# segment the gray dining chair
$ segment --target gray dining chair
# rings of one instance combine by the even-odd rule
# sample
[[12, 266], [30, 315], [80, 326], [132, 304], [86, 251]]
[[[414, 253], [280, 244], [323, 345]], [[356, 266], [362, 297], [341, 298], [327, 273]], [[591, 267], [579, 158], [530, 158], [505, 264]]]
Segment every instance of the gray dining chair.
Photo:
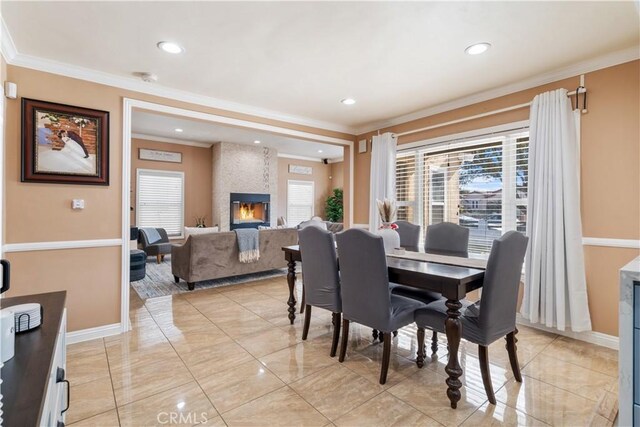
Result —
[[389, 366], [392, 332], [412, 323], [414, 314], [417, 309], [425, 307], [425, 304], [418, 301], [390, 294], [389, 282], [386, 258], [382, 237], [361, 229], [349, 229], [336, 235], [340, 264], [341, 290], [343, 314], [342, 337], [339, 360], [341, 363], [345, 359], [348, 341], [350, 322], [355, 322], [378, 330], [384, 333], [383, 356], [380, 378], [380, 384], [385, 384]]
[[[462, 305], [460, 319], [462, 323], [462, 338], [478, 345], [480, 367], [485, 390], [489, 401], [495, 405], [496, 401], [491, 381], [488, 356], [488, 346], [501, 337], [505, 337], [511, 367], [516, 381], [523, 382], [517, 358], [516, 339], [516, 322], [517, 300], [523, 263], [529, 239], [517, 231], [509, 231], [493, 242], [484, 277], [481, 298], [475, 303], [465, 300], [461, 301]], [[425, 355], [424, 346], [424, 328], [445, 333], [445, 321], [447, 317], [446, 300], [443, 298], [426, 306], [416, 312], [415, 319], [418, 326], [418, 354], [417, 361], [418, 367], [422, 367]]]
[[404, 220], [399, 220], [394, 223], [398, 226], [397, 231], [400, 237], [400, 246], [404, 248], [409, 250], [413, 250], [417, 251], [419, 245], [420, 233], [421, 226], [412, 223]]
[[342, 306], [340, 291], [340, 278], [338, 270], [338, 264], [333, 234], [318, 227], [309, 226], [299, 231], [299, 244], [303, 266], [302, 270], [303, 286], [305, 293], [305, 316], [302, 336], [302, 340], [307, 340], [311, 317], [311, 306], [328, 310], [332, 312], [333, 328], [333, 338], [330, 353], [331, 358], [336, 355], [340, 331]]
[[[469, 229], [465, 227], [449, 222], [441, 222], [443, 223], [434, 224], [427, 227], [424, 249], [426, 253], [444, 255], [463, 257], [468, 258]], [[440, 299], [441, 295], [437, 293], [401, 285], [392, 286], [392, 294], [398, 295], [418, 300], [427, 304]], [[436, 354], [438, 348], [437, 333], [434, 329], [432, 336], [431, 351]]]

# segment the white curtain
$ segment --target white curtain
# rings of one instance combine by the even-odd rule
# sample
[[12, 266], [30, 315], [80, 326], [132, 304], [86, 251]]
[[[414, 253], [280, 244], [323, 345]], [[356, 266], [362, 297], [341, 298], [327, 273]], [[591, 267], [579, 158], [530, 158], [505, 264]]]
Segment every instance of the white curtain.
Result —
[[575, 332], [592, 330], [588, 305], [582, 240], [579, 183], [579, 133], [576, 126], [579, 113], [573, 112], [565, 88], [537, 95], [533, 101], [530, 114], [530, 126], [528, 208], [527, 234], [531, 240], [526, 259], [525, 290], [521, 312], [525, 318], [534, 323], [539, 323], [562, 330], [569, 328]]
[[394, 135], [390, 133], [385, 133], [378, 136], [374, 136], [372, 140], [372, 152], [370, 176], [370, 202], [369, 227], [371, 231], [377, 230], [380, 224], [380, 218], [377, 207], [376, 200], [381, 200], [387, 198], [395, 201], [395, 183], [396, 151], [397, 143]]

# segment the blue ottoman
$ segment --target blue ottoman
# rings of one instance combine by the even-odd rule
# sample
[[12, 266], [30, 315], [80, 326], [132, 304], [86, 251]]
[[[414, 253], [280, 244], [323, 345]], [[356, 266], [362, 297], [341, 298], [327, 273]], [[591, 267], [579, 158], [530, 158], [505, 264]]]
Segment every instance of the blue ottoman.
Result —
[[134, 249], [130, 251], [130, 282], [139, 280], [143, 279], [146, 275], [146, 262], [147, 256], [145, 252], [141, 250]]

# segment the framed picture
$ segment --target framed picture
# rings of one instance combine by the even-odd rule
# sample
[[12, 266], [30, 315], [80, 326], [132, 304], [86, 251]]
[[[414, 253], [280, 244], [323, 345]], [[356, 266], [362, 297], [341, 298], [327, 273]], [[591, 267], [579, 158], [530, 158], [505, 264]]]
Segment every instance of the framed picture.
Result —
[[22, 182], [36, 182], [74, 184], [109, 185], [109, 112], [22, 98]]
[[139, 159], [144, 160], [165, 162], [176, 163], [182, 163], [182, 153], [162, 150], [158, 150], [143, 148], [139, 148]]
[[289, 167], [289, 173], [295, 174], [310, 175], [312, 174], [312, 167], [303, 166], [290, 164]]

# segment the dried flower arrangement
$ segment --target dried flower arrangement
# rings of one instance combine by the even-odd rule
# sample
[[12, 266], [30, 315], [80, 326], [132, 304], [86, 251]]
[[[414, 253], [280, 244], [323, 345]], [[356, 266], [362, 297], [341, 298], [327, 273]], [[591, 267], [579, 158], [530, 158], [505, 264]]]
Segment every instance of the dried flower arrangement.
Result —
[[394, 201], [386, 198], [382, 201], [380, 200], [376, 200], [381, 220], [384, 223], [391, 223], [395, 221], [397, 210], [396, 206]]

